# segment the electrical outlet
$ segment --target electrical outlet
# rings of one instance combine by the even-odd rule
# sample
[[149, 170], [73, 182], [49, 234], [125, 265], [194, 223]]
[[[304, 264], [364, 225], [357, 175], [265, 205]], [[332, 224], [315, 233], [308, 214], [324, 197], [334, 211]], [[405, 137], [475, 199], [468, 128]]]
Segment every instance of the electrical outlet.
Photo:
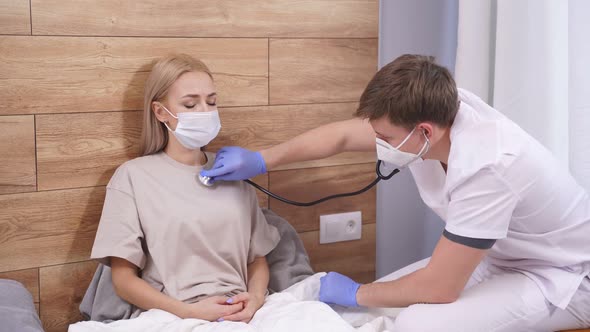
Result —
[[356, 211], [354, 212], [342, 213], [338, 214], [324, 215], [320, 215], [320, 244], [354, 240], [360, 239], [362, 234], [362, 216], [360, 211]]

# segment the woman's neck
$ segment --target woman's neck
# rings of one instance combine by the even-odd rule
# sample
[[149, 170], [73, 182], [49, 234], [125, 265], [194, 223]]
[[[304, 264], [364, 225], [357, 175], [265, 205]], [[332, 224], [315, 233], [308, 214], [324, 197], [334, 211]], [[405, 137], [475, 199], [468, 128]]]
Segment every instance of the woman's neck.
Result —
[[199, 149], [195, 150], [190, 150], [186, 148], [172, 138], [171, 137], [169, 141], [164, 150], [164, 152], [173, 159], [183, 164], [194, 166], [199, 166], [207, 164], [207, 158], [204, 152]]

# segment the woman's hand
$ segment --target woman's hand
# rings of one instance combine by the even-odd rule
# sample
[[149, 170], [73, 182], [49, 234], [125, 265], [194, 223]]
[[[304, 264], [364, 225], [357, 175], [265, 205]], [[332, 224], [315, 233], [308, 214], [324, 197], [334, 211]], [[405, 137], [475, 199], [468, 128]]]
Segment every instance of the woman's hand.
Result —
[[247, 323], [251, 320], [255, 313], [261, 308], [264, 303], [264, 296], [260, 297], [247, 292], [243, 292], [232, 297], [227, 302], [237, 304], [241, 303], [244, 304], [243, 310], [233, 314], [225, 316], [221, 319], [225, 320], [242, 322]]
[[192, 304], [189, 304], [185, 313], [182, 318], [190, 318], [201, 319], [211, 321], [221, 321], [223, 317], [230, 317], [235, 314], [243, 311], [245, 304], [241, 301], [232, 303], [227, 296], [213, 296]]

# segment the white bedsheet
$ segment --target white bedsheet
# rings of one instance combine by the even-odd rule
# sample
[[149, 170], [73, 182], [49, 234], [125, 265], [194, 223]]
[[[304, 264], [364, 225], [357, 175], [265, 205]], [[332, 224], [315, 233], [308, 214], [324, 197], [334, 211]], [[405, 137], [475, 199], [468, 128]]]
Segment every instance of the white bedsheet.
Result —
[[112, 332], [147, 332], [164, 331], [177, 332], [242, 331], [246, 332], [255, 331], [294, 331], [298, 332], [307, 331], [336, 331], [341, 332], [356, 331], [365, 332], [390, 331], [399, 309], [378, 309], [331, 307], [318, 301], [319, 285], [319, 279], [326, 273], [318, 273], [279, 293], [274, 294], [268, 297], [264, 305], [255, 315], [249, 324], [224, 321], [220, 323], [194, 319], [183, 319], [162, 310], [150, 310], [133, 319], [118, 321], [107, 324], [96, 322], [81, 322], [70, 325], [68, 332], [95, 332], [99, 331]]

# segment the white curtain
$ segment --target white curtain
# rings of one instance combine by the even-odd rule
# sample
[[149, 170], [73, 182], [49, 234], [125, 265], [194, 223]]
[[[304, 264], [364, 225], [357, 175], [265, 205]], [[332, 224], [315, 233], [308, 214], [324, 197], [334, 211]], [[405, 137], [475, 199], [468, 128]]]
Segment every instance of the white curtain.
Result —
[[517, 123], [548, 148], [566, 165], [581, 184], [590, 192], [590, 63], [590, 45], [588, 37], [590, 33], [590, 1], [580, 0], [459, 0], [458, 41], [455, 74], [458, 85], [474, 92]]

